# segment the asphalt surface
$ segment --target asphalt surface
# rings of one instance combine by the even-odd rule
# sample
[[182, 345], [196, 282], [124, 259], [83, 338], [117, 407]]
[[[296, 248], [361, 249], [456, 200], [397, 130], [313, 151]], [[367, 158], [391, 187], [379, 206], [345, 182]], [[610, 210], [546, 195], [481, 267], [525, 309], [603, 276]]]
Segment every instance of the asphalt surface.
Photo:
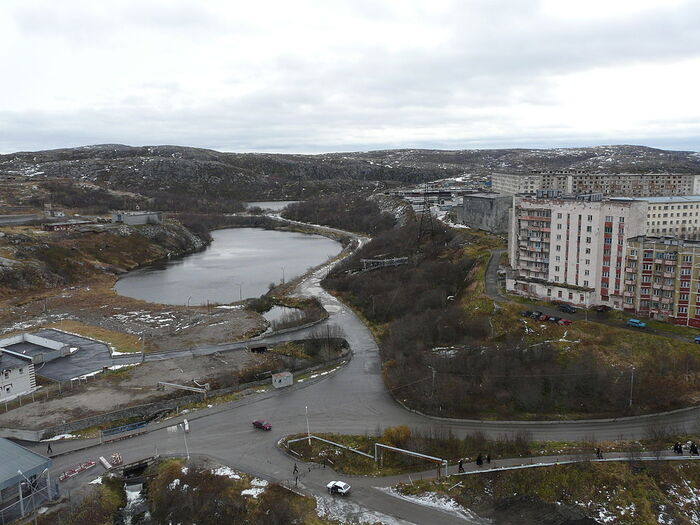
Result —
[[[319, 283], [328, 268], [321, 268], [300, 284], [298, 293], [317, 296], [331, 315], [327, 323], [342, 329], [354, 355], [347, 365], [321, 380], [306, 382], [284, 390], [261, 393], [226, 405], [218, 406], [191, 414], [190, 433], [170, 432], [163, 426], [181, 421], [181, 417], [154, 427], [149, 433], [110, 445], [100, 445], [87, 450], [68, 452], [83, 443], [76, 441], [53, 442], [53, 454], [66, 453], [55, 459], [52, 471], [53, 476], [82, 461], [120, 452], [127, 463], [155, 454], [205, 455], [232, 467], [272, 481], [279, 481], [294, 485], [292, 473], [294, 461], [277, 447], [277, 441], [288, 435], [306, 431], [305, 407], [307, 407], [311, 432], [333, 432], [353, 434], [374, 433], [381, 428], [402, 424], [425, 430], [437, 426], [449, 429], [458, 436], [478, 431], [492, 437], [499, 437], [527, 430], [535, 440], [602, 440], [634, 439], [646, 436], [651, 428], [662, 427], [680, 432], [694, 430], [700, 411], [697, 407], [665, 414], [604, 420], [545, 422], [453, 420], [440, 420], [416, 414], [404, 409], [394, 401], [384, 387], [377, 344], [368, 329], [352, 311], [322, 289]], [[353, 478], [317, 468], [308, 471], [306, 465], [300, 464], [299, 488], [327, 503], [326, 483], [332, 479], [348, 480], [353, 486], [352, 496], [341, 502], [349, 519], [374, 517], [374, 521], [416, 524], [481, 522], [479, 520], [457, 516], [402, 500], [374, 488], [395, 483], [396, 478]], [[103, 470], [99, 467], [66, 482], [66, 488], [73, 489], [98, 475]], [[268, 419], [274, 427], [271, 432], [255, 431], [250, 422], [260, 418]], [[235, 350], [238, 345], [219, 345], [190, 351], [197, 355], [201, 352]], [[39, 452], [46, 452], [45, 444], [31, 446]], [[299, 332], [278, 337], [299, 337]], [[167, 358], [152, 354], [149, 359]]]

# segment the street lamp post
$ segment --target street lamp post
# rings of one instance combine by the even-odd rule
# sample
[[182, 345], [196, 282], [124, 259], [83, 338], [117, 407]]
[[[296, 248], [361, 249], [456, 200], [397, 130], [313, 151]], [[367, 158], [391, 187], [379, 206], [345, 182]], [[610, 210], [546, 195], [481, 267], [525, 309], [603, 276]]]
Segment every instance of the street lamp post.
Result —
[[633, 394], [634, 380], [634, 376], [635, 368], [631, 366], [631, 378], [630, 385], [629, 404], [630, 409], [632, 406]]
[[311, 445], [310, 432], [308, 417], [308, 406], [305, 406], [305, 415], [306, 419], [307, 433], [309, 447]]
[[234, 283], [239, 289], [239, 302], [242, 301], [242, 284], [244, 283]]
[[[37, 525], [37, 511], [35, 502], [34, 497], [34, 487], [31, 481], [25, 476], [21, 470], [17, 470], [18, 474], [22, 476], [26, 480], [28, 485], [30, 489], [30, 497], [32, 506], [32, 510], [34, 515], [33, 519], [34, 525]], [[20, 489], [20, 498], [22, 497], [21, 492], [21, 486]]]
[[283, 266], [281, 266], [282, 274], [282, 284], [286, 283], [285, 282], [285, 267]]

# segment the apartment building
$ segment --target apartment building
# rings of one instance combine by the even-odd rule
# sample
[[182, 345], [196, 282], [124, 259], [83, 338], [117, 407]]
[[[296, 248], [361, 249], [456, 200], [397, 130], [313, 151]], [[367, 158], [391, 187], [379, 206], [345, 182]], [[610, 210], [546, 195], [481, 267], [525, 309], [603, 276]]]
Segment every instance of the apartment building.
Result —
[[643, 174], [635, 173], [594, 173], [582, 171], [540, 171], [536, 172], [510, 173], [493, 173], [492, 178], [492, 191], [514, 194], [521, 193], [535, 193], [539, 190], [555, 189], [568, 194], [599, 193], [609, 196], [640, 197], [651, 196], [677, 196], [694, 195], [700, 193], [700, 174], [654, 173]]
[[582, 306], [597, 304], [607, 304], [615, 308], [623, 308], [623, 271], [627, 238], [644, 235], [648, 203], [642, 200], [626, 199], [604, 199], [601, 194], [570, 196], [561, 196], [554, 192], [540, 192], [539, 196], [515, 196], [511, 216], [511, 226], [509, 234], [509, 257], [511, 268], [506, 280], [507, 291], [532, 297], [564, 301]]
[[700, 195], [689, 195], [687, 196], [653, 197], [637, 197], [636, 200], [643, 200], [649, 203], [646, 224], [646, 235], [675, 237], [694, 240], [700, 238]]
[[700, 297], [699, 290], [700, 268], [700, 241], [682, 240], [669, 237], [638, 236], [629, 239], [626, 253], [624, 291], [624, 309], [636, 314], [670, 321], [676, 324], [691, 326], [700, 328]]

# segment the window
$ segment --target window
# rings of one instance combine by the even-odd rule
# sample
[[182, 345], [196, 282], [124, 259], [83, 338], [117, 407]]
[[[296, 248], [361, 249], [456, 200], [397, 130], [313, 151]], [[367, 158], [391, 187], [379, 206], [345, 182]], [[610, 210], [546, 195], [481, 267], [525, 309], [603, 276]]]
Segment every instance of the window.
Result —
[[684, 301], [690, 300], [689, 299], [689, 294], [685, 293], [683, 293], [679, 295], [679, 300]]
[[586, 237], [586, 243], [590, 244], [591, 242], [591, 237]]
[[557, 218], [560, 219], [562, 218], [562, 213], [557, 213]]
[[590, 254], [591, 252], [591, 248], [586, 248], [585, 251], [586, 254]]
[[619, 221], [620, 223], [624, 223], [625, 222], [625, 218], [623, 217], [619, 217]]
[[585, 259], [584, 264], [589, 265], [590, 263], [590, 259]]
[[678, 313], [687, 313], [688, 309], [687, 306], [679, 306], [678, 311]]
[[592, 226], [587, 226], [586, 228], [586, 232], [591, 233], [592, 231]]
[[588, 280], [584, 280], [583, 282], [583, 286], [587, 287], [589, 286], [589, 282]]
[[555, 266], [554, 270], [556, 271], [554, 272], [558, 272], [560, 271], [560, 267], [559, 266]]
[[611, 216], [606, 216], [605, 218], [605, 222], [613, 222], [613, 217]]
[[586, 269], [585, 271], [584, 269], [584, 274], [585, 276], [589, 276], [590, 275], [590, 271]]
[[682, 262], [692, 262], [692, 255], [684, 255], [682, 260], [684, 261]]
[[549, 288], [547, 290], [547, 295], [549, 298], [552, 294], [552, 290], [553, 289]]
[[556, 240], [561, 240], [561, 234], [557, 234], [556, 236]]
[[562, 298], [562, 292], [560, 289], [558, 292], [558, 297], [561, 298]]
[[589, 222], [593, 220], [593, 216], [592, 215], [588, 215], [587, 219]]
[[556, 251], [561, 251], [561, 247], [560, 245], [556, 245]]
[[555, 256], [555, 260], [556, 262], [560, 262], [561, 257], [559, 256]]
[[573, 298], [573, 293], [571, 292], [569, 292], [568, 297], [571, 301]]
[[680, 283], [681, 288], [690, 288], [690, 282], [688, 281], [681, 281], [681, 285]]

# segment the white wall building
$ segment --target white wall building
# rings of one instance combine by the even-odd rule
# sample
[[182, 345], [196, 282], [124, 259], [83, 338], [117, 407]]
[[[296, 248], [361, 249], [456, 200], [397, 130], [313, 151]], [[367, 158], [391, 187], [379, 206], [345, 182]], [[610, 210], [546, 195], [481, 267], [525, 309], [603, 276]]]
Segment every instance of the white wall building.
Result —
[[643, 200], [649, 203], [646, 223], [646, 235], [676, 237], [681, 239], [700, 240], [700, 195], [689, 195], [687, 196], [655, 197], [637, 197], [636, 200]]
[[515, 195], [511, 219], [511, 228], [509, 234], [509, 257], [511, 269], [506, 281], [507, 291], [532, 297], [563, 301], [582, 306], [607, 303], [611, 307], [621, 308], [624, 288], [623, 268], [627, 238], [645, 234], [648, 202], [642, 200], [624, 199], [603, 199], [598, 196], [542, 198]]
[[30, 358], [26, 358], [18, 354], [5, 350], [0, 350], [0, 402], [4, 401], [8, 401], [20, 395], [30, 393], [36, 389], [36, 380], [34, 366]]
[[680, 196], [700, 194], [700, 174], [656, 173], [641, 174], [637, 173], [593, 173], [582, 171], [542, 171], [540, 172], [506, 173], [493, 173], [492, 178], [492, 191], [512, 194], [523, 193], [534, 193], [538, 190], [554, 189], [569, 194], [600, 193], [611, 196], [632, 197], [659, 196]]

